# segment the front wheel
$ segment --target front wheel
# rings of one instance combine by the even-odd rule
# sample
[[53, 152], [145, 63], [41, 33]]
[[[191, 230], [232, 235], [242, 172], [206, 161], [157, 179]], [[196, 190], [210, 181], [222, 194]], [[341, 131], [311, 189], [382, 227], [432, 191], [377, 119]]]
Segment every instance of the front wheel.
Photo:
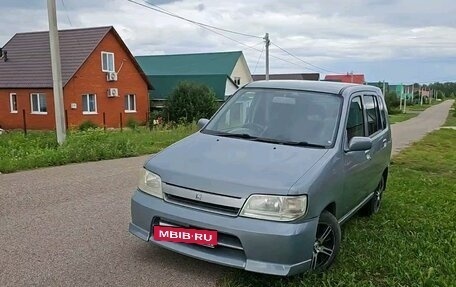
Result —
[[339, 224], [336, 218], [331, 213], [327, 211], [323, 211], [320, 216], [317, 228], [316, 237], [315, 242], [313, 248], [313, 254], [311, 264], [311, 269], [317, 272], [322, 272], [330, 267], [339, 251], [341, 238], [341, 232]]

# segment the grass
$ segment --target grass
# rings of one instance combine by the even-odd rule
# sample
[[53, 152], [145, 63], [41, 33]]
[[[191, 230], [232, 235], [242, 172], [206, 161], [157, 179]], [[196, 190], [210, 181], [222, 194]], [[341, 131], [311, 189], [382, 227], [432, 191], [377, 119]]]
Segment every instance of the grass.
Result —
[[434, 100], [432, 103], [433, 104], [422, 104], [424, 105], [416, 104], [407, 106], [406, 109], [412, 111], [423, 111], [428, 108], [436, 104], [441, 103]]
[[391, 125], [392, 124], [400, 122], [405, 121], [412, 118], [417, 116], [419, 113], [436, 104], [442, 103], [440, 102], [434, 101], [430, 104], [422, 104], [424, 105], [417, 104], [411, 105], [407, 105], [406, 109], [406, 113], [403, 113], [397, 108], [391, 111], [390, 112], [389, 117]]
[[404, 121], [412, 118], [418, 115], [419, 114], [415, 112], [413, 113], [406, 113], [390, 114], [389, 117], [390, 124], [392, 124]]
[[445, 126], [456, 126], [456, 100], [453, 105], [451, 111], [450, 109], [448, 117], [444, 125]]
[[371, 218], [356, 216], [342, 227], [342, 236], [341, 251], [332, 268], [323, 274], [304, 274], [289, 278], [283, 278], [256, 274], [243, 271], [234, 271], [222, 278], [219, 284], [226, 287], [243, 286], [279, 286], [296, 287], [301, 286], [354, 286], [456, 286], [456, 150], [454, 146], [456, 142], [456, 130], [438, 130], [428, 135], [420, 142], [407, 149], [394, 158], [382, 207], [379, 213]]
[[5, 173], [34, 168], [61, 165], [72, 163], [137, 156], [147, 154], [155, 153], [175, 142], [196, 131], [196, 126], [180, 126], [174, 129], [162, 129], [150, 131], [144, 128], [138, 128], [134, 130], [125, 129], [123, 132], [117, 131], [104, 131], [99, 129], [84, 131], [72, 131], [68, 133], [66, 142], [61, 146], [57, 145], [54, 132], [31, 132], [26, 136], [21, 132], [12, 132], [0, 136], [0, 172]]

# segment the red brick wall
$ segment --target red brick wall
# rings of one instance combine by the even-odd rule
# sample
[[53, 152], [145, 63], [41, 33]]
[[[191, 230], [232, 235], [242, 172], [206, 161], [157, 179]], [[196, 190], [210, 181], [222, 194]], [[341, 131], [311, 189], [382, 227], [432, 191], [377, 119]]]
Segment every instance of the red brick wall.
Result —
[[[29, 129], [55, 129], [55, 121], [52, 89], [0, 89], [0, 126], [4, 129], [23, 129], [23, 110], [25, 110], [25, 117], [28, 130]], [[43, 93], [46, 95], [47, 111], [48, 109], [47, 115], [39, 114], [31, 114], [31, 100], [30, 93]], [[17, 97], [17, 105], [18, 113], [10, 113], [10, 93], [16, 93]]]
[[[124, 127], [129, 117], [131, 117], [140, 122], [145, 122], [149, 106], [147, 83], [143, 79], [130, 58], [111, 31], [106, 36], [90, 56], [64, 88], [64, 107], [67, 111], [68, 121], [68, 126], [72, 128], [76, 127], [85, 120], [89, 120], [100, 126], [103, 126], [103, 113], [105, 113], [107, 127], [120, 127], [120, 114], [122, 114]], [[32, 129], [55, 129], [55, 123], [52, 90], [26, 89], [0, 89], [0, 126], [5, 129], [22, 128], [22, 109], [26, 109], [27, 121], [27, 128]], [[114, 52], [115, 71], [118, 71], [118, 81], [112, 82], [106, 82], [106, 73], [101, 70], [101, 51]], [[30, 92], [45, 92], [47, 96], [48, 115], [31, 115]], [[84, 115], [82, 111], [82, 94], [96, 94], [97, 106], [97, 114]], [[124, 104], [126, 94], [136, 94], [136, 113], [125, 113]], [[17, 93], [19, 114], [10, 114], [9, 95], [10, 91]], [[108, 88], [117, 88], [120, 96], [116, 98], [107, 98], [107, 92]], [[77, 109], [71, 109], [71, 103], [76, 103]]]

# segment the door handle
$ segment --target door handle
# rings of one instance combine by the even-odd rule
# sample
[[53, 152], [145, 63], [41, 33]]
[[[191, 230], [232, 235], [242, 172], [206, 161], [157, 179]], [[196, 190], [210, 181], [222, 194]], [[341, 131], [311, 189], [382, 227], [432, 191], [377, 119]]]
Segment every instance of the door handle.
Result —
[[382, 143], [383, 141], [383, 147], [384, 149], [387, 145], [387, 139], [385, 139], [387, 138], [383, 139]]
[[369, 152], [370, 152], [370, 150], [366, 150], [365, 153], [366, 158], [367, 160], [371, 160], [371, 156]]

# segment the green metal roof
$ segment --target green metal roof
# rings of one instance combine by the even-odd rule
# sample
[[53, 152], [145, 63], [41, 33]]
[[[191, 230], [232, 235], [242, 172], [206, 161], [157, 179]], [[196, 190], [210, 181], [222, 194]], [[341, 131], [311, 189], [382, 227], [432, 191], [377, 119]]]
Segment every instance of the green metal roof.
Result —
[[162, 55], [138, 56], [135, 57], [145, 74], [149, 76], [168, 75], [219, 75], [223, 74], [227, 75], [231, 75], [237, 61], [242, 54], [241, 50], [231, 52], [204, 53], [192, 54], [184, 54]]
[[194, 82], [206, 85], [214, 91], [218, 100], [224, 100], [225, 96], [226, 81], [229, 75], [225, 74], [215, 74], [213, 75], [149, 75], [148, 78], [152, 84], [153, 82], [154, 90], [149, 91], [149, 95], [150, 99], [167, 99], [174, 89], [180, 82], [185, 81]]

